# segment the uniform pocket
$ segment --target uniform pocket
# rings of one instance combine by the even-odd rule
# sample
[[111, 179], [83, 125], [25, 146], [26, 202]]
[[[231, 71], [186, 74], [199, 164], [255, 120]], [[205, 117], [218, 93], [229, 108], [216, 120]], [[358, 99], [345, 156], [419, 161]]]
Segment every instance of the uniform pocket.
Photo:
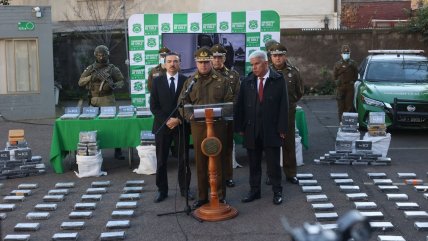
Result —
[[216, 86], [215, 86], [213, 95], [216, 100], [221, 101], [223, 100], [224, 94], [224, 89], [222, 85], [218, 85]]

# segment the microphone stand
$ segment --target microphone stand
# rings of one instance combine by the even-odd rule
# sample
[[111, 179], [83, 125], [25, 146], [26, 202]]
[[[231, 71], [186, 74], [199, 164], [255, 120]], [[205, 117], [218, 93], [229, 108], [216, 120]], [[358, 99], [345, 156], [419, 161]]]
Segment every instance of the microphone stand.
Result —
[[[182, 136], [179, 136], [179, 142], [183, 141], [184, 150], [181, 150], [181, 143], [178, 143], [178, 158], [184, 158], [184, 170], [185, 198], [185, 206], [184, 210], [180, 211], [176, 211], [157, 214], [158, 217], [162, 216], [181, 213], [186, 213], [189, 217], [190, 213], [191, 215], [192, 209], [189, 204], [189, 199], [188, 195], [189, 191], [189, 188], [187, 184], [187, 177], [189, 170], [190, 172], [189, 155], [184, 153], [184, 155], [180, 155], [180, 151], [188, 152], [189, 151], [186, 147], [187, 144], [185, 121], [183, 117], [182, 130]], [[164, 122], [161, 127], [157, 130], [155, 134], [156, 134], [165, 126], [167, 122], [174, 114], [179, 108], [183, 108], [183, 114], [184, 112], [184, 101], [187, 97], [196, 81], [194, 78], [186, 91], [180, 101]], [[193, 214], [191, 216], [199, 222], [204, 222]], [[179, 162], [180, 164], [180, 159]]]

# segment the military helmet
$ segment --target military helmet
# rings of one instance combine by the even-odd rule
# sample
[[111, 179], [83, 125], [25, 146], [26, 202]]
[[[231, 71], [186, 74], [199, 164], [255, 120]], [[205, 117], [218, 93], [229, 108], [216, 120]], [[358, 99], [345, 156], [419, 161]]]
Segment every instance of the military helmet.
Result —
[[160, 48], [159, 50], [159, 54], [165, 55], [166, 54], [171, 52], [171, 50], [164, 46], [165, 47]]
[[278, 43], [279, 42], [273, 39], [270, 39], [266, 41], [265, 44], [265, 49], [268, 50], [269, 50], [270, 47], [274, 44]]
[[211, 51], [208, 47], [202, 47], [197, 50], [196, 51], [194, 55], [195, 59], [195, 61], [209, 61], [211, 60], [213, 55]]
[[272, 45], [268, 50], [271, 55], [276, 54], [274, 55], [281, 54], [286, 54], [287, 50], [287, 48], [283, 45], [280, 43], [276, 43]]
[[341, 51], [342, 53], [346, 53], [351, 52], [351, 50], [349, 46], [350, 45], [344, 44], [346, 45], [342, 45]]
[[211, 51], [214, 57], [215, 56], [225, 56], [227, 54], [227, 50], [220, 44], [215, 44], [211, 49]]
[[96, 47], [94, 51], [94, 56], [96, 56], [96, 53], [102, 53], [106, 55], [107, 56], [109, 56], [109, 50], [107, 46], [103, 45], [100, 45]]

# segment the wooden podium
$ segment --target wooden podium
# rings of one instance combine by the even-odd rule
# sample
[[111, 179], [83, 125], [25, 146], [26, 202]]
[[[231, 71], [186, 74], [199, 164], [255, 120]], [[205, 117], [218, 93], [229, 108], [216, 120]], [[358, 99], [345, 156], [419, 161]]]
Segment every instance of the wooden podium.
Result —
[[214, 122], [214, 116], [212, 108], [205, 108], [205, 120], [207, 128], [207, 137], [201, 142], [201, 147], [203, 154], [209, 157], [209, 162], [208, 166], [210, 189], [210, 202], [202, 206], [194, 211], [193, 215], [200, 219], [204, 221], [221, 221], [231, 219], [238, 215], [238, 211], [234, 208], [227, 204], [219, 202], [218, 194], [217, 189], [217, 169], [215, 159], [220, 153], [222, 149], [222, 144], [220, 140], [215, 136], [213, 124]]

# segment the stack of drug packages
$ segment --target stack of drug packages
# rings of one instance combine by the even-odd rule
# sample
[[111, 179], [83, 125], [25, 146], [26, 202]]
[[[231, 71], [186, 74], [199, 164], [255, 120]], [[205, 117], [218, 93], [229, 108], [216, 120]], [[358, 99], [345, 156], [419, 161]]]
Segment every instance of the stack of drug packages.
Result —
[[83, 107], [83, 109], [82, 113], [79, 117], [79, 119], [90, 120], [94, 119], [98, 116], [99, 112], [99, 107], [94, 107], [91, 106], [87, 107]]
[[369, 120], [367, 126], [368, 134], [371, 136], [386, 136], [387, 134], [386, 130], [385, 117], [385, 113], [383, 112], [369, 112]]
[[360, 141], [361, 134], [358, 130], [358, 117], [357, 113], [343, 113], [342, 121], [337, 134], [334, 151], [330, 151], [318, 159], [313, 160], [315, 163], [324, 164], [353, 165], [371, 165], [375, 166], [384, 165], [391, 165], [391, 159], [378, 152], [372, 150], [372, 141], [364, 139]]
[[97, 131], [84, 131], [79, 133], [79, 141], [77, 145], [77, 155], [80, 156], [94, 156], [98, 154], [99, 152], [99, 146], [97, 140]]
[[130, 118], [134, 116], [135, 109], [134, 106], [130, 105], [131, 106], [119, 106], [119, 110], [117, 116], [119, 118]]
[[63, 120], [74, 119], [78, 119], [81, 113], [81, 108], [79, 107], [65, 107], [65, 109], [64, 114], [59, 118]]
[[136, 117], [140, 118], [151, 117], [152, 115], [152, 114], [149, 107], [136, 107]]
[[116, 106], [102, 106], [104, 107], [100, 107], [100, 115], [97, 117], [100, 119], [110, 119], [115, 118], [116, 114]]
[[0, 179], [12, 178], [25, 177], [31, 175], [37, 175], [44, 174], [46, 170], [45, 164], [42, 163], [42, 156], [33, 156], [24, 135], [24, 130], [20, 129], [16, 130], [9, 130], [9, 134], [7, 143], [4, 151], [0, 151]]
[[101, 171], [102, 163], [103, 161], [102, 154], [97, 141], [97, 131], [85, 131], [79, 133], [79, 140], [77, 153], [76, 158], [76, 162], [78, 166], [78, 172], [74, 172], [79, 178], [106, 175], [107, 173]]

